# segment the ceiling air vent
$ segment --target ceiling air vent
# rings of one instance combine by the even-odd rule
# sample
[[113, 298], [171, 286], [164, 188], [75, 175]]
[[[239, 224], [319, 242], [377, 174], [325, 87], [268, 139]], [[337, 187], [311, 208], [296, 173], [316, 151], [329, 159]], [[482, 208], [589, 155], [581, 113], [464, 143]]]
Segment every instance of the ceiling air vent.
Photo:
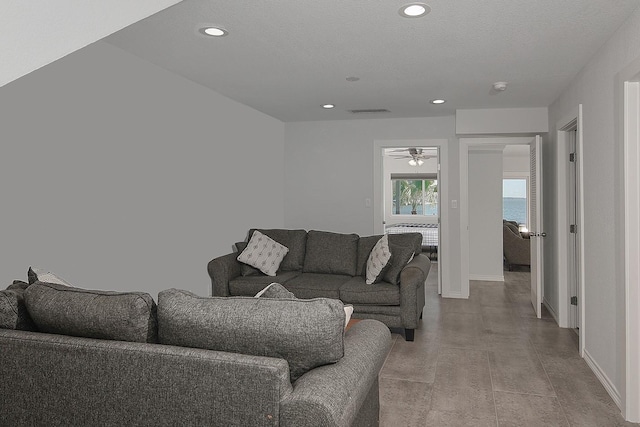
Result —
[[385, 113], [389, 113], [390, 111], [386, 109], [356, 109], [352, 110], [348, 110], [352, 113], [356, 114]]

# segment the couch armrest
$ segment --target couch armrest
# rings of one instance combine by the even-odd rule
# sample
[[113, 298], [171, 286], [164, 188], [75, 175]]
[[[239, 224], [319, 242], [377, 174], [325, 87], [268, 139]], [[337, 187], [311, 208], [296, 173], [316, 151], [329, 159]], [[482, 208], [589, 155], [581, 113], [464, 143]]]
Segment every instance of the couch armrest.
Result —
[[239, 255], [235, 252], [211, 260], [208, 264], [208, 273], [212, 282], [212, 296], [230, 296], [229, 289], [229, 281], [241, 275], [241, 271], [240, 262], [235, 258]]
[[391, 335], [388, 327], [376, 320], [362, 320], [349, 329], [345, 334], [344, 341], [345, 353], [343, 358], [337, 363], [316, 368], [306, 373], [293, 384], [293, 392], [281, 402], [280, 413], [280, 427], [312, 427], [316, 426], [331, 427], [359, 425], [377, 425], [379, 408], [378, 395], [378, 376], [391, 346]]
[[401, 272], [400, 279], [400, 300], [402, 321], [406, 328], [416, 328], [425, 302], [424, 291], [424, 284], [431, 268], [431, 261], [425, 254], [417, 254], [404, 268]]

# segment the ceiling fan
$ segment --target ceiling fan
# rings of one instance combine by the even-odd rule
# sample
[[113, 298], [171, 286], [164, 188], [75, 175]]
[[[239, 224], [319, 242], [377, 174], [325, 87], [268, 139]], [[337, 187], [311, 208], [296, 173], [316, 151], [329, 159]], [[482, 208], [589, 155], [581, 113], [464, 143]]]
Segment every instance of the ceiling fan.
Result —
[[[423, 148], [405, 148], [401, 149], [392, 150], [388, 151], [390, 157], [398, 159], [410, 159], [408, 163], [412, 166], [419, 166], [423, 164], [425, 160], [437, 157], [437, 152], [430, 150], [423, 150]], [[392, 154], [394, 153], [407, 153], [405, 154]]]

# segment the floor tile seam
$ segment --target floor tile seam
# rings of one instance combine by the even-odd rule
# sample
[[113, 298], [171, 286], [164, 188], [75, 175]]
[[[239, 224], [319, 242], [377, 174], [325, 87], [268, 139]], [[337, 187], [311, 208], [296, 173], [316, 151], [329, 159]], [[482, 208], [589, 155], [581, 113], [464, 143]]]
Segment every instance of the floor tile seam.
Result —
[[537, 393], [527, 392], [516, 391], [510, 390], [494, 389], [494, 392], [512, 394], [522, 395], [533, 396], [541, 397], [554, 398], [558, 399], [558, 397], [555, 391], [554, 390], [553, 394], [554, 395]]
[[396, 339], [394, 339], [390, 348], [385, 358], [385, 360], [382, 365], [382, 369], [385, 366], [393, 350], [396, 345], [397, 341], [397, 336]]
[[489, 353], [487, 350], [486, 354], [488, 367], [489, 367], [489, 373], [491, 384], [491, 390], [494, 407], [494, 411], [496, 423], [496, 426], [499, 427], [499, 422], [497, 406], [495, 393], [494, 386], [493, 376], [490, 359]]
[[481, 351], [485, 352], [489, 351], [485, 348], [483, 347], [477, 348], [479, 347], [468, 347], [452, 346], [441, 343], [439, 343], [438, 348], [455, 349], [459, 350], [476, 351]]
[[379, 378], [381, 379], [397, 381], [412, 383], [421, 384], [429, 384], [433, 386], [434, 382], [415, 380], [416, 379], [397, 378], [397, 377], [386, 376], [380, 373]]
[[556, 399], [559, 405], [564, 416], [566, 422], [569, 427], [571, 424], [566, 410], [559, 397], [555, 387], [552, 382], [538, 350], [530, 338], [530, 342], [538, 359], [548, 381], [553, 391], [556, 395]]

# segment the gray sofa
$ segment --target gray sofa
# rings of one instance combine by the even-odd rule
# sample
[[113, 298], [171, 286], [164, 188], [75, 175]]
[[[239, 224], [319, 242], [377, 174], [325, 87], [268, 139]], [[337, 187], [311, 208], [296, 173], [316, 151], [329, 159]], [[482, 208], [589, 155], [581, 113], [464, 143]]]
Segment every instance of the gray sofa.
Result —
[[281, 264], [276, 276], [267, 276], [237, 260], [238, 255], [246, 245], [255, 230], [251, 229], [244, 241], [236, 243], [236, 252], [215, 258], [208, 263], [208, 270], [212, 283], [212, 296], [253, 296], [269, 283], [276, 282], [282, 284], [298, 298], [335, 298], [354, 306], [353, 318], [379, 320], [391, 328], [403, 328], [406, 341], [413, 341], [415, 329], [418, 325], [425, 302], [425, 283], [431, 264], [429, 258], [421, 253], [422, 235], [418, 233], [394, 234], [388, 235], [392, 255], [390, 268], [386, 272], [384, 281], [370, 285], [365, 284], [366, 261], [381, 235], [360, 237], [356, 234], [346, 234], [317, 231], [278, 229], [258, 229], [261, 233], [290, 249]]
[[[0, 425], [22, 426], [43, 425], [123, 426], [127, 425], [288, 426], [377, 426], [379, 409], [377, 375], [391, 346], [389, 329], [378, 321], [362, 321], [344, 332], [345, 319], [342, 302], [325, 299], [302, 301], [261, 298], [202, 298], [185, 291], [172, 289], [160, 293], [157, 307], [148, 294], [90, 291], [37, 282], [22, 290], [0, 291], [0, 336]], [[273, 351], [283, 353], [282, 357], [263, 355]], [[320, 352], [318, 346], [328, 343], [328, 350]], [[20, 330], [15, 328], [37, 328], [41, 331]]]
[[520, 232], [517, 223], [511, 221], [503, 220], [503, 251], [505, 262], [507, 265], [510, 272], [514, 265], [529, 266], [531, 262], [530, 247], [530, 242], [529, 238], [524, 238]]

